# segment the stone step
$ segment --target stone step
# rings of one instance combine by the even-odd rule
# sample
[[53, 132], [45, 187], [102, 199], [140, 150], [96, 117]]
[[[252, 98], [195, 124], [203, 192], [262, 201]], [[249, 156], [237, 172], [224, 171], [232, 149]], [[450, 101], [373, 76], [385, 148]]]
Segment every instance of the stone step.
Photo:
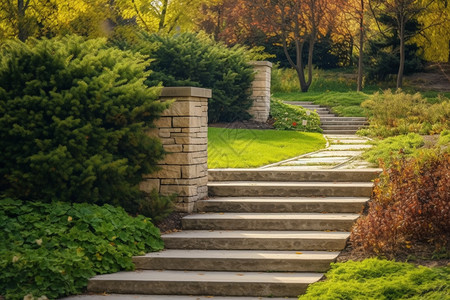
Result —
[[330, 118], [325, 117], [320, 119], [322, 120], [320, 121], [362, 121], [366, 122], [367, 121], [366, 118], [362, 117], [328, 117]]
[[325, 118], [331, 118], [336, 117], [336, 115], [331, 113], [327, 113], [323, 112], [322, 114], [322, 112], [318, 112], [319, 117], [320, 119]]
[[322, 124], [320, 127], [324, 130], [355, 130], [355, 131], [365, 126], [359, 125], [326, 125]]
[[345, 134], [349, 135], [353, 135], [355, 134], [357, 130], [344, 130], [338, 129], [340, 130], [329, 129], [325, 129], [324, 131], [323, 129], [323, 134], [339, 134], [343, 135]]
[[[265, 169], [210, 169], [208, 172], [208, 178], [210, 182], [223, 181], [267, 181], [300, 182], [298, 181], [307, 182], [368, 182], [376, 179], [381, 171], [380, 169], [370, 169], [356, 170], [352, 169], [344, 170], [316, 170], [313, 172], [310, 170], [293, 170], [289, 171]], [[346, 197], [351, 195], [343, 195]]]
[[280, 298], [276, 298], [272, 297], [268, 298], [264, 297], [217, 297], [207, 296], [177, 295], [147, 295], [125, 294], [90, 294], [88, 295], [79, 295], [62, 298], [60, 300], [212, 300], [210, 299], [217, 300], [297, 300], [297, 297], [291, 298], [284, 297]]
[[343, 120], [329, 121], [322, 119], [321, 120], [321, 124], [324, 125], [356, 125], [363, 126], [369, 124], [365, 121], [349, 121]]
[[267, 198], [263, 197], [257, 198], [249, 198], [238, 197], [234, 198], [214, 198], [197, 202], [197, 209], [202, 212], [253, 212], [257, 213], [268, 212], [317, 212], [344, 213], [359, 213], [370, 198], [356, 198], [346, 197], [324, 198], [318, 197], [314, 198], [302, 197], [293, 197], [289, 198], [283, 197], [277, 197]]
[[326, 272], [329, 268], [329, 264], [335, 261], [340, 252], [316, 251], [267, 251], [245, 250], [165, 250], [165, 251], [146, 254], [145, 256], [139, 256], [133, 257], [133, 261], [137, 269], [166, 270], [216, 271], [233, 271], [238, 272], [243, 271], [256, 272]]
[[329, 112], [328, 108], [319, 106], [320, 105], [302, 105], [301, 107], [305, 108], [306, 109], [319, 112], [319, 111], [324, 112]]
[[271, 296], [280, 297], [284, 296], [293, 297], [298, 295], [304, 293], [309, 284], [316, 282], [322, 278], [324, 274], [318, 273], [268, 273], [246, 272], [241, 273], [225, 272], [171, 271], [172, 270], [157, 271], [145, 270], [137, 272], [122, 272], [111, 274], [94, 276], [88, 283], [88, 292], [101, 293], [122, 293], [180, 295], [198, 295], [225, 296]]
[[346, 241], [349, 236], [349, 232], [333, 232], [311, 231], [230, 231], [186, 230], [167, 234], [162, 236], [166, 249], [188, 249], [211, 250], [277, 250], [300, 251], [340, 251], [345, 248]]
[[253, 197], [258, 196], [293, 197], [297, 196], [308, 197], [367, 197], [371, 195], [373, 183], [369, 182], [278, 182], [256, 181], [251, 181], [229, 182], [224, 181], [222, 182], [211, 182], [208, 184], [209, 194], [213, 196], [228, 197]]
[[301, 106], [306, 105], [316, 105], [313, 102], [309, 101], [284, 101], [286, 104], [295, 105]]
[[269, 230], [273, 231], [304, 230], [317, 230], [350, 231], [353, 224], [359, 216], [358, 214], [343, 214], [321, 213], [207, 213], [203, 214], [195, 214], [187, 216], [182, 219], [182, 228], [188, 230]]

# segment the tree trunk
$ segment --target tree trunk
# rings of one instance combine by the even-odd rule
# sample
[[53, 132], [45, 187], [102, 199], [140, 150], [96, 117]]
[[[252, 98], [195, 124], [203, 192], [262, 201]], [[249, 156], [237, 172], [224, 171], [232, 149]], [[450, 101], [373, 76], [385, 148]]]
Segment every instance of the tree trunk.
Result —
[[450, 41], [449, 39], [448, 45], [449, 47], [448, 60], [447, 62], [450, 63]]
[[17, 3], [18, 14], [17, 17], [17, 23], [18, 37], [23, 43], [28, 37], [28, 36], [25, 19], [25, 9], [24, 0], [18, 0]]
[[306, 83], [302, 86], [301, 87], [301, 91], [303, 92], [307, 92], [312, 82], [313, 74], [313, 56], [315, 39], [313, 34], [312, 34], [309, 42], [308, 55], [308, 79]]
[[358, 71], [357, 88], [358, 93], [362, 90], [363, 78], [363, 57], [364, 37], [364, 0], [361, 0], [361, 6], [360, 25], [360, 29], [359, 50]]
[[167, 11], [168, 5], [168, 0], [163, 0], [162, 3], [162, 8], [159, 23], [159, 31], [161, 31], [166, 25], [165, 23]]
[[405, 21], [403, 17], [401, 17], [400, 24], [400, 37], [399, 35], [400, 41], [400, 61], [397, 79], [397, 89], [401, 89], [402, 87], [403, 81], [403, 77], [405, 61]]

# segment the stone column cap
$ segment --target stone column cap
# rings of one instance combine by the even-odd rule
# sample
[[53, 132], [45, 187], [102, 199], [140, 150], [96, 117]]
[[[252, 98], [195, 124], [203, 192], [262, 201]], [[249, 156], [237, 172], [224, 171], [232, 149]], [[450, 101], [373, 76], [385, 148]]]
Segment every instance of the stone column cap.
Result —
[[250, 64], [254, 66], [266, 66], [272, 68], [272, 63], [268, 61], [250, 61]]
[[210, 89], [201, 88], [195, 87], [191, 87], [185, 86], [187, 87], [165, 87], [163, 88], [161, 93], [161, 97], [192, 97], [207, 98], [211, 98], [212, 96], [212, 90]]

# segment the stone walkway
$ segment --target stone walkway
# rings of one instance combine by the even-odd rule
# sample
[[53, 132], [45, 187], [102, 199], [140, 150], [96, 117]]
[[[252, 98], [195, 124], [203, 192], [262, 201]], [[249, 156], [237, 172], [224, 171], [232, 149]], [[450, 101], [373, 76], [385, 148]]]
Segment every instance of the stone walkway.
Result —
[[[297, 295], [304, 293], [308, 285], [321, 279], [323, 275], [345, 246], [352, 225], [370, 196], [372, 188], [372, 181], [379, 172], [359, 157], [370, 146], [369, 139], [351, 135], [339, 135], [327, 134], [327, 148], [257, 169], [245, 169], [209, 170], [209, 198], [198, 203], [199, 213], [185, 217], [182, 221], [183, 231], [163, 235], [166, 247], [164, 251], [134, 258], [137, 271], [96, 276], [90, 280], [88, 291], [94, 294], [69, 297], [64, 299], [69, 300], [204, 300], [213, 298], [218, 300], [295, 299]], [[254, 297], [270, 295], [283, 298]]]
[[260, 169], [283, 170], [307, 170], [330, 169], [363, 169], [376, 167], [365, 161], [361, 157], [364, 150], [371, 147], [370, 143], [370, 139], [354, 135], [338, 135], [328, 134], [323, 136], [327, 139], [327, 147], [324, 149], [272, 164], [261, 167]]

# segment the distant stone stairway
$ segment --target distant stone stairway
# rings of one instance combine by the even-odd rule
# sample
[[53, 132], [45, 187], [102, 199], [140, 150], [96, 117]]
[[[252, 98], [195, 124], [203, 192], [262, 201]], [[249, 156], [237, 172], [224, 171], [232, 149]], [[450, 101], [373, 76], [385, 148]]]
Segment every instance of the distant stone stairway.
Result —
[[319, 105], [316, 105], [311, 102], [301, 101], [285, 101], [285, 103], [292, 105], [300, 106], [304, 108], [318, 113], [321, 121], [321, 126], [324, 134], [355, 134], [358, 129], [367, 125], [367, 120], [363, 117], [339, 117], [331, 113], [327, 107], [323, 107]]
[[[321, 279], [323, 274], [345, 246], [349, 231], [372, 191], [372, 181], [379, 172], [375, 170], [327, 170], [305, 171], [239, 170], [209, 170], [209, 189], [211, 198], [198, 203], [200, 213], [187, 216], [182, 220], [183, 231], [163, 235], [166, 251], [133, 258], [138, 271], [97, 276], [91, 279], [88, 286], [88, 292], [157, 295], [176, 295], [173, 299], [186, 295], [212, 296], [216, 299], [253, 299], [264, 299], [251, 297], [294, 297], [305, 292], [308, 285]], [[205, 299], [197, 296], [188, 299]]]

